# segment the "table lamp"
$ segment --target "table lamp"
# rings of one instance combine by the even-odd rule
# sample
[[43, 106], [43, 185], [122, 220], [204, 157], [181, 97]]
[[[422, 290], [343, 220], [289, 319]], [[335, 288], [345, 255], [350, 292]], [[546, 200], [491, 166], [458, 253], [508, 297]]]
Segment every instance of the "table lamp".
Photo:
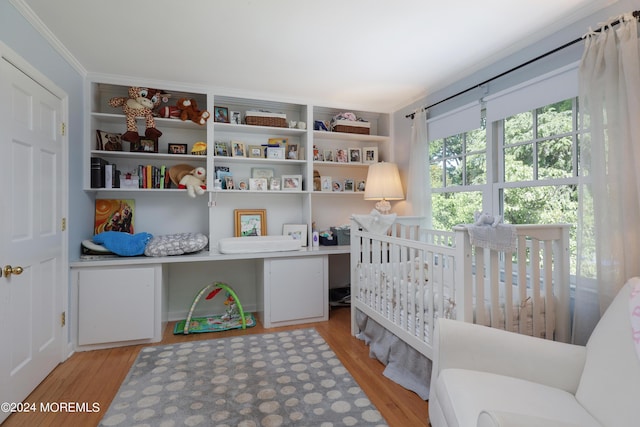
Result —
[[403, 200], [404, 196], [398, 168], [395, 163], [381, 162], [369, 165], [364, 197], [365, 200], [379, 200], [375, 207], [381, 214], [388, 214], [391, 209], [391, 206], [388, 200]]

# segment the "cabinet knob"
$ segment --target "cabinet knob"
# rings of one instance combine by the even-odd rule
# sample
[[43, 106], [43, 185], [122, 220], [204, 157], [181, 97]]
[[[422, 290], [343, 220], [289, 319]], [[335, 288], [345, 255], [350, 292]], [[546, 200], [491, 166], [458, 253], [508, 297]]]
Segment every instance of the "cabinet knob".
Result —
[[23, 272], [23, 268], [19, 266], [15, 267], [9, 266], [11, 265], [6, 265], [2, 270], [2, 271], [7, 278], [11, 276], [12, 274], [19, 275]]

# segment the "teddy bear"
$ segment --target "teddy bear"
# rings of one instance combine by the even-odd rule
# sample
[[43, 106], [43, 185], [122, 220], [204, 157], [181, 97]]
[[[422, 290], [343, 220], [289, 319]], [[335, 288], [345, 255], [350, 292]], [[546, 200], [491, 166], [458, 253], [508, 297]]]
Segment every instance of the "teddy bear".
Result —
[[190, 197], [194, 198], [198, 195], [203, 195], [205, 191], [204, 190], [206, 187], [205, 181], [206, 177], [206, 172], [205, 168], [201, 167], [197, 167], [181, 178], [179, 182], [179, 188], [186, 188], [187, 192]]
[[501, 222], [502, 218], [501, 216], [493, 216], [486, 212], [475, 211], [474, 216], [474, 225], [479, 226], [485, 225], [489, 225], [495, 227]]
[[197, 124], [201, 125], [205, 124], [207, 119], [210, 117], [210, 113], [206, 110], [200, 111], [198, 108], [197, 103], [195, 99], [180, 98], [177, 102], [176, 106], [180, 111], [180, 119], [184, 121], [190, 120]]
[[163, 134], [157, 129], [153, 115], [154, 109], [160, 106], [162, 91], [155, 89], [139, 87], [130, 87], [128, 91], [128, 97], [114, 97], [109, 100], [109, 105], [115, 108], [121, 107], [126, 117], [127, 132], [124, 133], [121, 138], [126, 141], [137, 144], [141, 138], [139, 134], [136, 122], [136, 118], [141, 117], [145, 119], [146, 126], [145, 137], [156, 140]]

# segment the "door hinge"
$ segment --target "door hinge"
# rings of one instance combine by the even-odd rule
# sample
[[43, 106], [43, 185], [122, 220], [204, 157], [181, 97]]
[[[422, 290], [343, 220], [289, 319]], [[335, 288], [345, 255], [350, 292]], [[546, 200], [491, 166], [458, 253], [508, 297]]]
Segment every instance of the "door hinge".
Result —
[[66, 231], [66, 218], [62, 218], [61, 225], [61, 231]]
[[61, 327], [64, 327], [66, 324], [66, 312], [62, 312], [61, 315]]
[[66, 132], [66, 123], [62, 122], [61, 125], [60, 131], [62, 136], [65, 136]]

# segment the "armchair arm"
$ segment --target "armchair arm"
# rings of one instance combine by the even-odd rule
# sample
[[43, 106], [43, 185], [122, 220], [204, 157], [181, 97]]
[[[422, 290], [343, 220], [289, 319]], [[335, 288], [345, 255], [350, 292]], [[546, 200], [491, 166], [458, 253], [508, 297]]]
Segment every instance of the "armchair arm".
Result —
[[562, 421], [556, 420], [530, 415], [518, 414], [500, 411], [482, 411], [478, 418], [477, 427], [537, 427], [541, 426], [548, 427], [579, 427], [579, 425]]
[[435, 327], [432, 381], [436, 379], [440, 371], [449, 368], [456, 368], [483, 371], [509, 376], [535, 382], [564, 390], [574, 394], [578, 386], [584, 366], [586, 355], [585, 347], [542, 339], [454, 320], [439, 318]]

